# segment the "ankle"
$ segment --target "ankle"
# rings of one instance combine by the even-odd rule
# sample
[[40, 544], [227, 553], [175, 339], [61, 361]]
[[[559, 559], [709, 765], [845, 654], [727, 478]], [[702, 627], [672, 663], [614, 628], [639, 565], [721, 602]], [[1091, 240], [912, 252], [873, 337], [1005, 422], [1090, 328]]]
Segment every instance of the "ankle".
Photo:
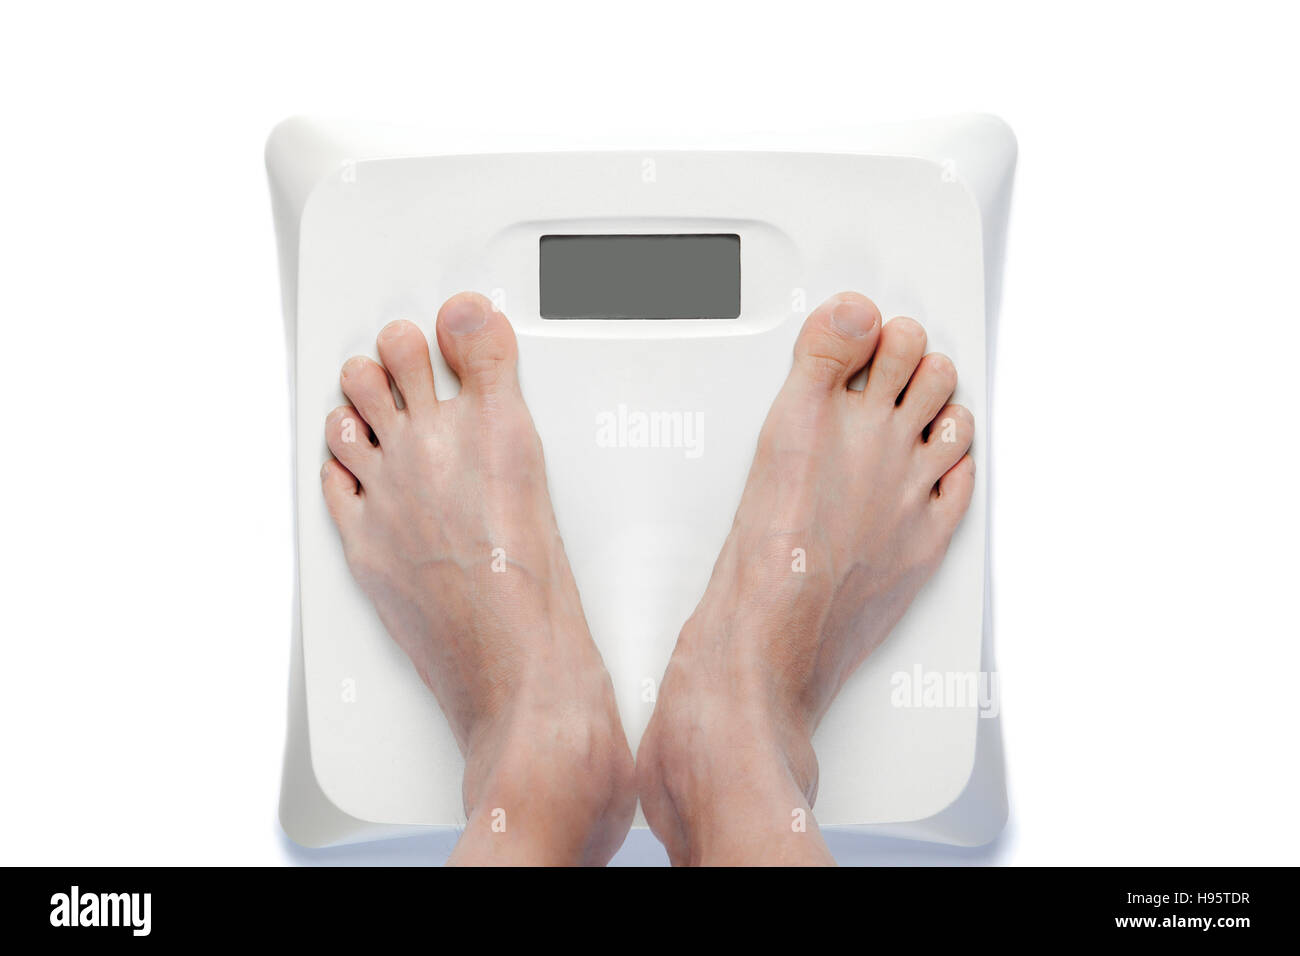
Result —
[[766, 729], [738, 719], [719, 724], [692, 724], [688, 730], [682, 724], [656, 717], [643, 742], [637, 760], [638, 790], [648, 824], [664, 844], [674, 865], [737, 865], [762, 859], [767, 850], [786, 846], [790, 838], [817, 831], [810, 814], [816, 787], [816, 761], [809, 746], [795, 757], [788, 745], [777, 741]]
[[547, 861], [577, 864], [605, 863], [622, 842], [635, 810], [636, 797], [633, 761], [613, 701], [612, 687], [584, 702], [571, 699], [557, 708], [551, 697], [522, 689], [506, 709], [475, 728], [467, 752], [463, 791], [469, 826], [490, 833], [492, 842], [508, 848], [504, 855], [525, 863], [530, 857], [530, 847], [545, 855]]
[[[817, 764], [810, 741], [817, 722], [807, 703], [812, 661], [790, 660], [784, 652], [795, 630], [805, 625], [786, 615], [775, 622], [767, 611], [741, 610], [722, 616], [702, 607], [684, 626], [664, 681], [668, 696], [687, 703], [694, 721], [707, 714], [714, 734], [738, 741], [747, 737], [775, 753], [810, 802], [816, 794]], [[758, 635], [783, 634], [781, 641], [763, 641]]]
[[638, 791], [648, 823], [664, 843], [674, 863], [737, 861], [743, 848], [791, 836], [793, 823], [806, 822], [816, 795], [818, 770], [809, 732], [799, 715], [780, 703], [759, 669], [740, 664], [724, 647], [697, 643], [684, 631], [661, 686], [654, 713], [636, 758]]

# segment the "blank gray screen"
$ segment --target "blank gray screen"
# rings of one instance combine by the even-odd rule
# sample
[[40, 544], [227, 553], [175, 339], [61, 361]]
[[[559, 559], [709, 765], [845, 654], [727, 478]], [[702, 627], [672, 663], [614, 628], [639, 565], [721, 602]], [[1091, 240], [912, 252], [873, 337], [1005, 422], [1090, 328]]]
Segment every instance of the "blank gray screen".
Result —
[[689, 235], [549, 235], [540, 238], [540, 313], [545, 319], [735, 319], [741, 314], [740, 237], [734, 234], [693, 234]]

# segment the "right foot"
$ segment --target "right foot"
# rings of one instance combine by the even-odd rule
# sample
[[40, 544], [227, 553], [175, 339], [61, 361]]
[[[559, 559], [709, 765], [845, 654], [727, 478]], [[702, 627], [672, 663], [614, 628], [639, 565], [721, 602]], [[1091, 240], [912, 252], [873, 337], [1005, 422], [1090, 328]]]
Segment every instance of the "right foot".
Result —
[[[378, 335], [378, 350], [384, 366], [361, 356], [344, 364], [340, 384], [351, 404], [332, 412], [325, 427], [332, 458], [322, 469], [323, 491], [353, 575], [372, 600], [385, 626], [438, 699], [465, 756], [464, 800], [469, 823], [452, 862], [605, 863], [623, 841], [635, 809], [632, 758], [619, 720], [610, 679], [589, 633], [547, 492], [541, 446], [518, 386], [515, 337], [509, 323], [482, 295], [460, 294], [441, 307], [435, 328], [441, 351], [462, 382], [455, 398], [436, 399], [428, 345], [422, 332], [410, 322], [393, 322]], [[399, 407], [390, 390], [390, 375], [403, 400]]]
[[[845, 292], [812, 312], [796, 344], [794, 366], [766, 421], [735, 522], [699, 606], [680, 634], [637, 758], [638, 783], [646, 819], [676, 862], [831, 862], [811, 819], [803, 832], [790, 825], [814, 803], [818, 776], [811, 735], [845, 680], [893, 628], [941, 560], [973, 492], [972, 416], [964, 407], [948, 404], [957, 381], [953, 362], [939, 354], [925, 355], [925, 331], [912, 319], [898, 318], [884, 326], [873, 302]], [[862, 392], [847, 388], [851, 378], [869, 363], [868, 379]], [[749, 855], [763, 846], [772, 856]]]

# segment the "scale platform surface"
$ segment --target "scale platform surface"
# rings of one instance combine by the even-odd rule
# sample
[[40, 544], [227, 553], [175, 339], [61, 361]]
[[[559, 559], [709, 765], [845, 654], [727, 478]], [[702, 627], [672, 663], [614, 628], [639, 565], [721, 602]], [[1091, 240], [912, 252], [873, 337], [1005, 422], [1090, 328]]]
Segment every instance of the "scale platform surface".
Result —
[[[821, 826], [963, 845], [985, 844], [999, 833], [1007, 812], [992, 655], [988, 556], [989, 392], [1001, 263], [1016, 148], [1010, 129], [994, 117], [968, 116], [838, 135], [641, 146], [469, 143], [439, 134], [298, 118], [276, 127], [267, 149], [291, 367], [297, 571], [289, 720], [280, 813], [285, 832], [300, 845], [323, 846], [463, 826], [462, 758], [438, 706], [351, 577], [319, 489], [326, 414], [341, 403], [338, 369], [353, 354], [375, 355], [375, 335], [391, 319], [411, 318], [429, 335], [439, 397], [455, 395], [459, 385], [439, 355], [431, 324], [441, 303], [458, 290], [482, 291], [510, 318], [518, 338], [521, 387], [544, 445], [554, 507], [591, 629], [612, 677], [625, 730], [634, 751], [651, 715], [656, 688], [681, 627], [699, 600], [730, 526], [767, 410], [790, 369], [793, 340], [809, 310], [839, 290], [863, 291], [887, 316], [912, 315], [960, 371], [956, 400], [975, 415], [976, 490], [944, 562], [890, 637], [849, 680], [815, 735], [821, 782], [815, 813]], [[622, 303], [619, 282], [643, 288]]]

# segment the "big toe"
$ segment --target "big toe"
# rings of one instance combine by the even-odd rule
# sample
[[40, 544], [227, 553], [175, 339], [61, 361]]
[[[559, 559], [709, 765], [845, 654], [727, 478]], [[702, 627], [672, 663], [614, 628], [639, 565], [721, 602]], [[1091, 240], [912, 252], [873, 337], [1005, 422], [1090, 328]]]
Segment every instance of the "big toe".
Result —
[[512, 328], [504, 314], [494, 308], [490, 300], [476, 293], [464, 292], [451, 297], [440, 309], [436, 324], [437, 341], [445, 359], [460, 381], [463, 391], [486, 393], [516, 384], [517, 342]]
[[801, 380], [814, 387], [829, 390], [845, 388], [849, 380], [867, 364], [876, 348], [881, 326], [881, 313], [871, 300], [857, 293], [846, 292], [836, 295], [813, 311], [806, 320], [795, 346], [795, 362], [791, 378]]

